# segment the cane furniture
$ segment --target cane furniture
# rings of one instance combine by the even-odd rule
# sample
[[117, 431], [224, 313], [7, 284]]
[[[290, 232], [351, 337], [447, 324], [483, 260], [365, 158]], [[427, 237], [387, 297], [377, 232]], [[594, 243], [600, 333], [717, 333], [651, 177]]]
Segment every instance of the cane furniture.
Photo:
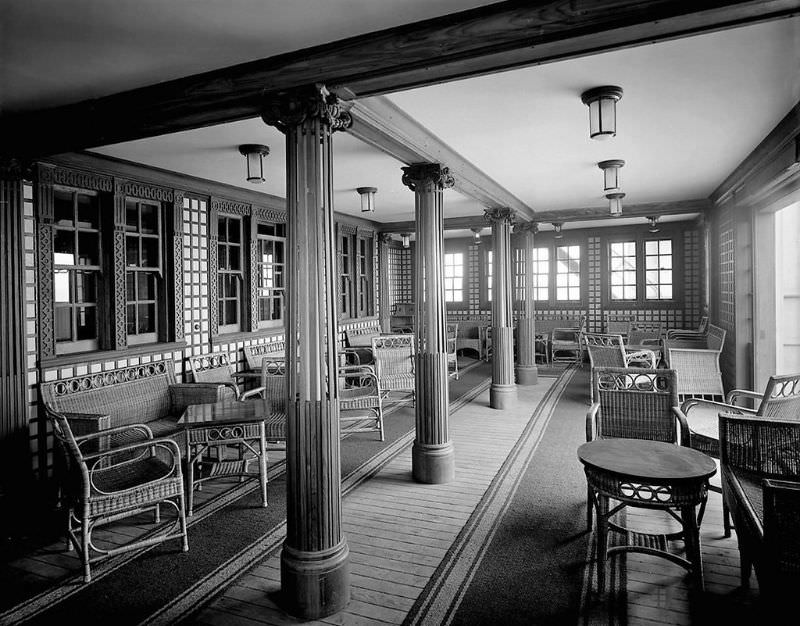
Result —
[[747, 586], [754, 566], [765, 609], [779, 613], [783, 619], [794, 610], [794, 596], [800, 582], [800, 420], [775, 419], [722, 412], [719, 416], [720, 462], [723, 495], [733, 518], [740, 554], [741, 585]]
[[586, 316], [581, 316], [577, 319], [567, 319], [555, 323], [559, 324], [551, 329], [549, 339], [549, 345], [551, 362], [581, 363], [583, 360], [583, 344], [581, 336], [585, 328]]
[[415, 307], [414, 303], [395, 303], [390, 314], [390, 329], [392, 333], [413, 333], [415, 321]]
[[623, 340], [627, 339], [628, 332], [632, 324], [635, 320], [635, 315], [629, 314], [623, 314], [606, 312], [604, 315], [604, 334], [622, 335]]
[[[676, 374], [673, 370], [633, 368], [595, 367], [592, 371], [593, 401], [586, 416], [586, 440], [616, 438], [652, 440], [689, 447], [689, 433], [687, 423], [678, 403]], [[591, 530], [592, 520], [591, 497], [587, 503], [587, 527]]]
[[447, 323], [457, 325], [456, 340], [456, 349], [457, 353], [463, 353], [468, 350], [475, 353], [480, 360], [488, 360], [490, 355], [491, 341], [489, 330], [491, 322], [489, 318], [484, 316], [448, 315], [447, 319]]
[[247, 366], [247, 373], [254, 373], [260, 375], [262, 362], [265, 358], [275, 360], [285, 360], [285, 341], [274, 341], [266, 343], [249, 345], [244, 347], [243, 350]]
[[[244, 400], [227, 399], [213, 404], [193, 405], [187, 407], [179, 422], [184, 431], [184, 446], [187, 470], [187, 516], [193, 516], [194, 491], [205, 481], [231, 476], [245, 477], [254, 475], [253, 464], [260, 481], [263, 507], [267, 507], [267, 429], [271, 440], [286, 440], [285, 414], [273, 413], [270, 402], [261, 398]], [[238, 449], [238, 456], [235, 460], [226, 458], [226, 449], [229, 445]]]
[[366, 365], [356, 365], [352, 366], [340, 366], [339, 371], [339, 419], [342, 426], [342, 434], [347, 434], [359, 432], [378, 432], [380, 441], [384, 441], [383, 402], [383, 396], [378, 379], [372, 366]]
[[[651, 350], [630, 351], [626, 349], [621, 335], [594, 333], [583, 333], [583, 339], [590, 362], [590, 367], [592, 371], [597, 367], [607, 367], [626, 368], [632, 363], [637, 364], [642, 363], [654, 370], [657, 364], [655, 353]], [[590, 380], [590, 400], [593, 401], [593, 385]]]
[[197, 355], [188, 358], [194, 382], [224, 384], [229, 390], [225, 397], [240, 400], [261, 395], [262, 389], [258, 387], [245, 391], [243, 386], [245, 380], [252, 379], [253, 372], [235, 372], [235, 366], [231, 362], [227, 352], [216, 352]]
[[[690, 432], [691, 446], [715, 458], [720, 458], [719, 439], [719, 412], [771, 419], [771, 418], [800, 421], [800, 373], [795, 374], [770, 377], [763, 393], [748, 390], [734, 389], [728, 393], [724, 402], [720, 402], [698, 398], [689, 398], [682, 403], [681, 408], [686, 416]], [[727, 503], [723, 496], [723, 517], [725, 536], [730, 536], [730, 520]]]
[[636, 320], [631, 323], [626, 340], [626, 343], [632, 346], [660, 346], [663, 334], [663, 323], [659, 321], [648, 321]]
[[459, 376], [457, 348], [458, 323], [448, 323], [446, 327], [447, 339], [447, 353], [448, 375], [458, 380]]
[[708, 316], [702, 316], [697, 329], [670, 329], [666, 331], [665, 338], [670, 339], [690, 339], [702, 340], [705, 336], [708, 330]]
[[[170, 438], [155, 438], [145, 424], [128, 424], [78, 436], [73, 433], [68, 414], [47, 409], [53, 431], [63, 456], [63, 468], [61, 502], [67, 515], [67, 543], [77, 550], [81, 559], [84, 583], [91, 582], [91, 569], [94, 564], [119, 554], [148, 547], [171, 539], [181, 539], [181, 551], [188, 552], [188, 539], [186, 527], [184, 485], [178, 444]], [[115, 547], [94, 543], [93, 531], [116, 521], [150, 511], [154, 513], [155, 529]], [[135, 442], [97, 451], [97, 440], [108, 435], [118, 435], [127, 440], [140, 439]], [[164, 504], [171, 506], [176, 512], [175, 522], [162, 524], [160, 506]]]
[[400, 334], [379, 336], [372, 339], [372, 350], [375, 361], [375, 371], [384, 400], [391, 400], [405, 404], [413, 404], [415, 397], [415, 338], [413, 334], [404, 333]]
[[716, 400], [722, 400], [725, 394], [723, 386], [719, 360], [725, 342], [726, 330], [710, 324], [705, 338], [698, 340], [676, 339], [665, 338], [663, 348], [664, 356], [668, 368], [673, 369], [677, 372], [679, 384], [678, 394], [682, 401], [690, 397], [697, 397]]
[[[701, 591], [704, 587], [699, 529], [707, 501], [708, 479], [718, 471], [713, 459], [695, 450], [661, 441], [621, 438], [591, 441], [583, 444], [578, 448], [578, 457], [584, 467], [590, 499], [597, 512], [597, 538], [598, 588], [601, 593], [605, 590], [606, 562], [608, 557], [621, 552], [636, 552], [658, 556], [686, 568]], [[681, 531], [669, 533], [645, 533], [628, 528], [614, 521], [614, 516], [626, 507], [638, 507], [666, 511], [681, 523]], [[685, 545], [685, 557], [670, 549], [669, 542], [681, 539]], [[609, 547], [608, 534], [613, 531], [620, 533], [624, 539], [622, 544]], [[610, 509], [610, 500], [614, 501], [614, 507]]]

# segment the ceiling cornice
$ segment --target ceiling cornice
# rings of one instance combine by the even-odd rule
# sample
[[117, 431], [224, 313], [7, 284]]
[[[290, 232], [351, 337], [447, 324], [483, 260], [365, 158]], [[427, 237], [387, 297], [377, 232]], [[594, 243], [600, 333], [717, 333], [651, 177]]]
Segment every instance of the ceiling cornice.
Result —
[[447, 167], [455, 180], [454, 189], [489, 208], [511, 208], [525, 221], [533, 218], [534, 210], [451, 148], [435, 135], [385, 97], [381, 96], [362, 101], [354, 101], [349, 110], [354, 122], [348, 132], [363, 141], [379, 149], [402, 162], [409, 164], [421, 162], [439, 163]]
[[790, 16], [800, 10], [800, 0], [649, 0], [596, 0], [592, 2], [539, 1], [535, 2], [502, 2], [204, 73], [53, 109], [0, 117], [1, 153], [7, 156], [31, 158], [177, 132], [259, 116], [265, 95], [319, 82], [325, 82], [331, 90], [343, 89], [359, 98], [488, 73], [561, 60]]

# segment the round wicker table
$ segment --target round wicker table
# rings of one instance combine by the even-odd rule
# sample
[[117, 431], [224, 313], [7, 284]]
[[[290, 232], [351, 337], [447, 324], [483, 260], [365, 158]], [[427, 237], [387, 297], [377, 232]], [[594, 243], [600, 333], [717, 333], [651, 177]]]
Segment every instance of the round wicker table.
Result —
[[[597, 515], [597, 542], [598, 588], [601, 593], [605, 590], [606, 559], [617, 552], [636, 552], [658, 555], [686, 568], [691, 573], [700, 590], [704, 588], [699, 531], [708, 494], [708, 479], [716, 473], [716, 464], [709, 456], [692, 449], [662, 442], [634, 439], [599, 439], [582, 444], [578, 449], [578, 457], [583, 465]], [[681, 531], [662, 534], [638, 532], [615, 523], [610, 519], [627, 506], [664, 510], [681, 523]], [[685, 545], [685, 557], [668, 550], [669, 541], [682, 540]], [[623, 540], [622, 544], [608, 548], [608, 538], [611, 531], [621, 533]], [[612, 498], [617, 503], [609, 509], [609, 502]]]

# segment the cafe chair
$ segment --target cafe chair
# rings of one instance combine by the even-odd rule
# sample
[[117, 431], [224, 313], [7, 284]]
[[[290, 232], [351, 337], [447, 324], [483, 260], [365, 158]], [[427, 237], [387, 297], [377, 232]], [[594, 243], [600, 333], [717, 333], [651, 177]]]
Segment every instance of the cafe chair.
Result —
[[581, 316], [576, 327], [563, 327], [553, 328], [550, 334], [550, 354], [551, 362], [580, 363], [583, 361], [583, 343], [581, 337], [584, 331], [585, 325], [585, 316]]
[[415, 396], [415, 338], [413, 334], [405, 333], [401, 334], [379, 336], [372, 339], [372, 351], [375, 363], [374, 369], [384, 401], [391, 400], [401, 404], [414, 404]]
[[378, 379], [370, 365], [357, 365], [353, 366], [339, 366], [339, 418], [343, 434], [359, 432], [378, 432], [380, 441], [384, 441], [383, 404], [383, 396]]
[[254, 375], [249, 372], [236, 372], [234, 365], [230, 362], [229, 355], [223, 351], [215, 353], [209, 353], [193, 356], [188, 358], [194, 382], [205, 383], [218, 383], [226, 386], [229, 390], [226, 396], [231, 399], [242, 400], [262, 395], [263, 388], [259, 387], [249, 390], [243, 388], [244, 380], [258, 378], [258, 374]]
[[447, 323], [447, 354], [448, 372], [449, 376], [458, 380], [459, 376], [457, 352], [458, 323]]
[[[586, 416], [586, 441], [605, 438], [623, 438], [652, 440], [689, 446], [690, 439], [687, 422], [678, 402], [676, 374], [673, 370], [617, 367], [594, 367], [592, 372], [593, 402]], [[587, 524], [590, 531], [592, 526], [592, 498], [590, 493], [587, 503]]]
[[[182, 473], [180, 451], [176, 442], [166, 438], [154, 439], [149, 428], [144, 424], [122, 426], [91, 434], [74, 436], [66, 415], [49, 412], [55, 437], [63, 456], [63, 486], [62, 501], [65, 506], [67, 519], [67, 544], [79, 552], [83, 569], [83, 580], [87, 583], [91, 581], [91, 567], [98, 562], [122, 553], [140, 549], [173, 539], [180, 539], [182, 552], [188, 551], [188, 539], [186, 526], [184, 482]], [[96, 529], [116, 521], [149, 511], [154, 512], [155, 529], [116, 547], [95, 544], [93, 533]], [[136, 431], [144, 440], [110, 449], [101, 445], [100, 439], [123, 431]], [[160, 507], [164, 503], [175, 509], [177, 515], [174, 523], [161, 524]]]
[[[593, 333], [583, 333], [583, 340], [589, 357], [591, 370], [597, 367], [610, 367], [625, 368], [632, 364], [638, 364], [644, 362], [651, 369], [656, 369], [656, 357], [654, 352], [648, 349], [633, 351], [626, 350], [622, 336], [617, 334]], [[594, 402], [594, 387], [590, 383], [590, 400]]]

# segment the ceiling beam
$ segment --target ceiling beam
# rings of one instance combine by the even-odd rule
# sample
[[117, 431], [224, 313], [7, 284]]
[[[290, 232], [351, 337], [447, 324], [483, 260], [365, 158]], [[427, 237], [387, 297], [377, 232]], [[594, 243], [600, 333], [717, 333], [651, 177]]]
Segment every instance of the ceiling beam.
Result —
[[[703, 213], [710, 209], [712, 204], [709, 198], [683, 201], [636, 204], [627, 204], [623, 206], [623, 213], [619, 218], [643, 217]], [[609, 220], [618, 219], [609, 214], [608, 206], [567, 209], [542, 212], [536, 212], [530, 221], [543, 224], [557, 222], [567, 223], [576, 221]], [[473, 226], [482, 226], [491, 227], [483, 215], [474, 215], [448, 218], [444, 219], [444, 230], [459, 230], [468, 229]], [[415, 221], [383, 222], [376, 229], [380, 232], [397, 233], [413, 233], [415, 229]]]
[[455, 180], [455, 189], [464, 195], [472, 198], [487, 208], [512, 208], [525, 222], [534, 218], [534, 210], [455, 151], [449, 146], [385, 97], [378, 96], [367, 100], [353, 102], [349, 110], [353, 118], [353, 124], [348, 132], [363, 141], [379, 149], [400, 161], [407, 164], [422, 162], [439, 163], [447, 167]]
[[36, 157], [166, 134], [259, 116], [264, 96], [318, 81], [359, 98], [499, 71], [556, 61], [790, 16], [800, 10], [800, 0], [540, 0], [502, 2], [204, 73], [52, 109], [0, 116], [0, 155], [21, 158]]

